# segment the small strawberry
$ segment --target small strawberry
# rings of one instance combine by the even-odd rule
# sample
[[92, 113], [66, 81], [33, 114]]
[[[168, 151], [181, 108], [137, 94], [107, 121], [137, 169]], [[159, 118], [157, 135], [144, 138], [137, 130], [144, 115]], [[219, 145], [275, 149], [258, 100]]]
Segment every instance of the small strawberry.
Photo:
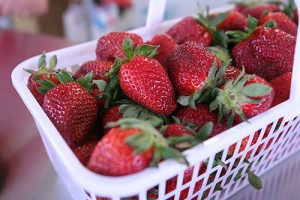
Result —
[[123, 58], [121, 59], [125, 58], [125, 54], [122, 50], [122, 45], [125, 38], [128, 37], [133, 41], [135, 47], [136, 47], [143, 44], [143, 42], [142, 38], [138, 35], [134, 33], [124, 32], [111, 32], [103, 36], [98, 39], [97, 46], [95, 52], [96, 52], [97, 60], [106, 60], [111, 62], [115, 62], [116, 57]]
[[259, 20], [259, 21], [258, 25], [262, 25], [266, 23], [271, 20], [273, 20], [276, 24], [276, 28], [277, 28], [296, 37], [297, 35], [297, 26], [295, 22], [291, 19], [283, 12], [269, 12], [261, 17]]
[[100, 61], [96, 60], [91, 60], [84, 63], [79, 67], [74, 74], [74, 78], [77, 79], [84, 76], [90, 72], [93, 72], [93, 79], [96, 80], [106, 80], [105, 73], [110, 70], [113, 64], [112, 62], [103, 60]]
[[135, 173], [144, 169], [150, 166], [157, 166], [161, 159], [166, 159], [170, 158], [182, 163], [188, 163], [181, 153], [176, 150], [169, 147], [167, 142], [157, 130], [147, 122], [135, 119], [122, 119], [117, 122], [110, 124], [113, 128], [100, 140], [95, 149], [88, 164], [88, 168], [95, 172], [105, 175], [114, 176], [120, 176]]
[[116, 122], [120, 119], [122, 118], [123, 114], [119, 112], [120, 105], [115, 105], [117, 106], [114, 106], [110, 108], [105, 111], [101, 118], [101, 125], [104, 129], [105, 133], [106, 132], [110, 129], [107, 126], [109, 122]]
[[286, 73], [281, 75], [277, 77], [269, 82], [270, 84], [273, 88], [275, 92], [275, 94], [274, 99], [272, 103], [272, 107], [273, 107], [289, 99], [290, 95], [291, 84], [292, 72], [288, 72]]
[[40, 80], [49, 80], [55, 83], [55, 84], [59, 84], [59, 82], [56, 78], [55, 75], [58, 71], [54, 69], [57, 63], [57, 59], [56, 55], [52, 56], [50, 60], [50, 64], [49, 69], [46, 65], [46, 56], [45, 51], [41, 56], [38, 61], [38, 69], [37, 71], [25, 69], [24, 70], [30, 73], [32, 73], [31, 74], [28, 80], [27, 85], [28, 88], [32, 94], [42, 107], [44, 96], [38, 89], [42, 87], [41, 86], [38, 82]]
[[156, 46], [159, 46], [157, 50], [157, 54], [152, 58], [155, 58], [157, 60], [166, 68], [167, 57], [169, 56], [169, 55], [178, 45], [175, 41], [170, 35], [166, 34], [157, 34], [153, 36], [153, 38], [149, 41], [145, 43]]
[[251, 16], [257, 19], [259, 19], [264, 14], [268, 12], [275, 12], [282, 11], [280, 7], [278, 5], [274, 4], [259, 4], [244, 8], [241, 12], [241, 13], [247, 17], [250, 15]]
[[[72, 145], [81, 141], [85, 138], [91, 129], [92, 129], [97, 117], [97, 106], [96, 99], [92, 96], [89, 93], [84, 87], [77, 82], [74, 82], [74, 80], [66, 71], [62, 71], [57, 76], [61, 83], [57, 85], [48, 81], [38, 81], [43, 86], [45, 94], [43, 106], [43, 109], [62, 136], [69, 145]], [[90, 74], [88, 77], [80, 79], [81, 83], [88, 89], [91, 85], [92, 76]], [[82, 79], [87, 79], [84, 85]]]
[[194, 17], [190, 16], [184, 18], [171, 27], [166, 33], [173, 37], [177, 44], [181, 44], [188, 41], [192, 41], [197, 43], [198, 45], [203, 46], [210, 46], [212, 43], [212, 37], [211, 35], [205, 27], [198, 23]]
[[239, 30], [243, 31], [248, 24], [247, 18], [244, 15], [237, 11], [233, 10], [229, 11], [228, 11], [226, 16], [221, 22], [216, 25], [216, 28], [219, 29], [226, 31], [227, 30]]
[[98, 141], [97, 139], [87, 139], [83, 141], [82, 144], [77, 145], [73, 147], [71, 147], [72, 150], [81, 163], [85, 166], [86, 166], [89, 160], [91, 155], [95, 148]]
[[215, 90], [216, 94], [216, 98], [210, 105], [211, 110], [219, 109], [219, 118], [225, 115], [228, 119], [228, 124], [231, 126], [234, 119], [238, 122], [242, 120], [245, 121], [250, 118], [263, 112], [270, 108], [272, 102], [274, 97], [274, 91], [270, 84], [264, 79], [258, 76], [252, 75], [245, 75], [244, 69], [239, 76], [235, 79], [231, 79], [226, 82], [222, 87]]

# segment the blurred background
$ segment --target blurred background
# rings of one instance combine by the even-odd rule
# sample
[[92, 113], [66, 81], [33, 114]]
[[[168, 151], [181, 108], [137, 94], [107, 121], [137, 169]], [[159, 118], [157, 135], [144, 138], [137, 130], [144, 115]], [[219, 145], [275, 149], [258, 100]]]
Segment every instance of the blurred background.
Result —
[[[34, 33], [39, 33], [61, 37], [65, 38], [74, 44], [80, 43], [97, 39], [102, 35], [112, 31], [124, 31], [143, 26], [145, 24], [149, 0], [48, 0], [46, 9], [34, 14], [30, 14], [30, 10], [33, 13], [32, 7], [41, 8], [34, 4], [34, 0], [30, 0], [32, 3], [30, 8], [21, 8], [16, 12], [6, 13], [8, 14], [0, 16], [0, 29], [13, 29], [25, 32]], [[203, 0], [168, 0], [164, 18], [167, 20], [191, 14], [197, 13], [200, 11], [199, 4], [202, 10], [208, 6], [211, 8], [219, 7], [227, 4], [226, 0], [211, 1]], [[12, 1], [10, 0], [1, 0], [0, 4], [6, 1]]]

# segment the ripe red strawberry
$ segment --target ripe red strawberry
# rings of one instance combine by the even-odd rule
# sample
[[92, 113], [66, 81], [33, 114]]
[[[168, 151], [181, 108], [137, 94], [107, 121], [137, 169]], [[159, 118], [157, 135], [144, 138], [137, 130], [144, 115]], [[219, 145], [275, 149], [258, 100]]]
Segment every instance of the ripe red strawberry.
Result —
[[237, 11], [233, 10], [229, 11], [228, 11], [227, 15], [221, 22], [216, 25], [216, 28], [222, 30], [226, 31], [227, 30], [241, 30], [241, 31], [245, 30], [245, 26], [246, 28], [248, 24], [247, 18], [244, 15]]
[[275, 12], [282, 11], [280, 7], [274, 4], [260, 4], [256, 5], [244, 8], [241, 12], [241, 13], [247, 17], [250, 15], [251, 16], [257, 19], [259, 19], [264, 13], [269, 12]]
[[122, 118], [123, 114], [119, 113], [119, 111], [120, 105], [119, 105], [111, 107], [107, 110], [106, 110], [101, 119], [101, 125], [104, 129], [106, 133], [109, 129], [107, 126], [108, 123], [111, 122], [115, 122]]
[[167, 137], [180, 136], [189, 135], [194, 136], [194, 134], [191, 129], [189, 129], [185, 126], [183, 125], [185, 124], [172, 123], [174, 124], [171, 124], [167, 125], [165, 130], [164, 133], [164, 137], [169, 138]]
[[30, 77], [28, 79], [27, 86], [30, 91], [39, 104], [42, 106], [43, 102], [44, 96], [38, 89], [42, 87], [41, 86], [38, 81], [41, 80], [49, 80], [56, 84], [60, 83], [55, 76], [57, 70], [54, 69], [57, 63], [57, 59], [55, 55], [51, 58], [49, 67], [46, 66], [46, 56], [44, 52], [39, 59], [38, 64], [38, 70], [29, 70], [25, 69], [27, 72], [31, 73]]
[[91, 60], [82, 64], [76, 72], [75, 71], [74, 78], [77, 79], [84, 76], [90, 72], [93, 72], [93, 79], [96, 80], [106, 80], [105, 73], [110, 70], [113, 64], [112, 62], [103, 60], [100, 61], [96, 60]]
[[123, 58], [121, 59], [125, 58], [124, 52], [122, 50], [122, 46], [123, 40], [127, 37], [129, 37], [133, 42], [135, 47], [140, 46], [144, 43], [143, 42], [142, 38], [138, 35], [134, 33], [124, 32], [111, 32], [99, 38], [99, 39], [97, 43], [96, 52], [97, 60], [105, 60], [109, 61], [114, 62], [116, 57]]
[[198, 23], [194, 17], [189, 16], [184, 18], [171, 27], [166, 33], [173, 37], [177, 44], [181, 44], [188, 41], [193, 41], [197, 43], [198, 45], [203, 46], [210, 46], [212, 43], [212, 37], [211, 35], [205, 27]]
[[241, 68], [244, 66], [247, 73], [250, 74], [255, 74], [262, 77], [268, 81], [284, 73], [292, 71], [293, 64], [296, 39], [295, 37], [289, 34], [277, 29], [264, 27], [257, 27], [249, 38], [237, 44], [233, 49], [232, 53], [234, 61], [236, 67]]
[[82, 144], [77, 145], [73, 147], [71, 147], [74, 153], [81, 163], [85, 166], [86, 166], [89, 160], [91, 155], [95, 148], [98, 142], [98, 140], [96, 139], [87, 139], [82, 142]]
[[210, 137], [212, 137], [228, 129], [226, 120], [222, 120], [218, 123], [218, 113], [214, 112], [211, 112], [209, 106], [206, 104], [196, 104], [196, 108], [194, 109], [190, 107], [186, 106], [185, 107], [181, 107], [175, 112], [174, 116], [176, 117], [182, 121], [188, 121], [192, 122], [198, 126], [198, 127], [202, 127], [208, 122], [212, 122], [213, 124], [213, 129], [211, 135], [210, 133]]
[[149, 41], [145, 43], [156, 46], [159, 46], [157, 53], [153, 58], [157, 59], [166, 69], [166, 65], [167, 59], [169, 55], [178, 45], [175, 41], [170, 35], [166, 34], [157, 34]]
[[161, 160], [171, 158], [183, 163], [187, 163], [187, 162], [181, 153], [169, 147], [167, 142], [164, 138], [150, 123], [136, 119], [122, 119], [117, 122], [110, 124], [112, 128], [98, 143], [92, 155], [88, 164], [88, 168], [95, 172], [105, 175], [114, 176], [120, 176], [134, 173], [144, 169], [151, 165], [156, 167]]
[[275, 21], [276, 23], [276, 28], [277, 28], [296, 37], [297, 35], [297, 26], [293, 20], [288, 17], [285, 13], [281, 12], [269, 12], [260, 18], [259, 21], [258, 25], [262, 25], [271, 20]]
[[177, 105], [176, 101], [173, 87], [167, 73], [162, 65], [156, 60], [152, 58], [145, 56], [136, 56], [130, 61], [122, 65], [119, 72], [120, 80], [120, 86], [122, 90], [130, 99], [139, 104], [142, 105], [156, 113], [162, 114], [169, 115], [176, 109]]
[[293, 20], [298, 26], [298, 17], [299, 19], [298, 13], [298, 9], [295, 9], [294, 12], [294, 16]]
[[245, 75], [243, 70], [236, 79], [231, 79], [226, 82], [225, 85], [218, 89], [217, 95], [215, 100], [210, 104], [210, 109], [214, 110], [218, 109], [221, 116], [228, 116], [229, 122], [233, 122], [234, 118], [238, 122], [245, 121], [250, 118], [263, 112], [270, 108], [272, 102], [274, 97], [274, 91], [270, 84], [264, 79], [258, 76], [252, 75]]
[[225, 70], [225, 74], [226, 80], [234, 79], [232, 80], [234, 80], [238, 78], [238, 77], [242, 72], [241, 70], [233, 66], [227, 66]]
[[275, 94], [274, 99], [272, 103], [272, 107], [273, 107], [289, 99], [290, 94], [291, 84], [292, 72], [288, 72], [286, 73], [281, 75], [277, 77], [269, 82], [270, 84], [273, 88], [275, 92]]
[[92, 129], [97, 117], [97, 106], [96, 99], [87, 92], [81, 85], [76, 82], [66, 82], [55, 86], [46, 93], [44, 98], [43, 109], [62, 136], [69, 145], [80, 142], [87, 136], [88, 132]]

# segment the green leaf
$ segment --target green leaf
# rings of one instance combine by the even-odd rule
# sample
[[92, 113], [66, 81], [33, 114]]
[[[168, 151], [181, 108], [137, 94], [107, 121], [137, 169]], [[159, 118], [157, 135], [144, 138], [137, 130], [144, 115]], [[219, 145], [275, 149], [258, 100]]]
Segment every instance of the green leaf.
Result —
[[203, 126], [202, 126], [200, 130], [196, 133], [196, 138], [200, 140], [200, 141], [204, 141], [208, 139], [213, 130], [213, 124], [212, 122], [208, 122]]
[[154, 140], [151, 134], [147, 133], [139, 133], [141, 134], [136, 134], [131, 136], [126, 139], [126, 144], [127, 142], [130, 146], [134, 147], [134, 154], [137, 155], [142, 153], [149, 149], [153, 146], [154, 142]]
[[23, 68], [23, 70], [31, 74], [34, 74], [36, 72], [34, 70], [28, 69]]
[[183, 106], [188, 106], [189, 104], [189, 100], [190, 96], [179, 96], [177, 100], [178, 103]]
[[167, 146], [159, 146], [157, 147], [158, 149], [156, 150], [160, 151], [161, 157], [164, 159], [173, 159], [180, 163], [188, 165], [188, 161], [186, 159], [182, 154], [182, 153], [177, 150]]
[[270, 20], [263, 24], [264, 27], [274, 28], [277, 27], [277, 23], [273, 20]]
[[[93, 73], [91, 72], [88, 73], [84, 76], [77, 79], [76, 82], [82, 86], [83, 88], [89, 92], [90, 92], [91, 88], [93, 84], [92, 81], [93, 77]], [[72, 82], [71, 80], [70, 82]]]
[[216, 165], [218, 165], [224, 168], [225, 169], [227, 169], [228, 168], [226, 164], [222, 161], [221, 160], [220, 158], [216, 157], [215, 158]]
[[223, 191], [223, 186], [222, 188], [221, 184], [217, 183], [215, 187], [215, 190], [218, 191]]
[[93, 83], [96, 84], [99, 90], [104, 91], [107, 85], [107, 82], [103, 80], [93, 80]]
[[199, 90], [194, 91], [190, 97], [188, 99], [188, 104], [192, 109], [196, 109], [196, 104], [195, 106], [196, 101], [200, 98], [202, 94], [202, 90], [201, 89]]
[[210, 21], [210, 25], [212, 26], [215, 26], [219, 24], [221, 22], [228, 16], [228, 12], [224, 12], [218, 15], [216, 15], [218, 16], [214, 18]]
[[186, 143], [190, 145], [190, 146], [194, 146], [200, 143], [196, 140], [194, 136], [190, 135], [184, 135], [182, 136], [176, 136], [168, 137], [167, 140], [169, 145], [174, 146], [175, 146], [182, 143]]
[[242, 89], [242, 93], [247, 96], [252, 97], [259, 97], [264, 96], [270, 93], [271, 92], [271, 88], [268, 86], [264, 84], [254, 83], [252, 84], [247, 85]]
[[131, 60], [134, 56], [134, 44], [132, 40], [127, 36], [126, 36], [122, 44], [122, 49], [127, 59], [127, 60]]
[[72, 76], [66, 71], [65, 70], [61, 70], [60, 73], [55, 74], [57, 79], [61, 82], [59, 83], [63, 83], [74, 82], [74, 80]]
[[52, 70], [56, 67], [57, 63], [57, 56], [55, 55], [53, 55], [50, 60], [49, 72], [50, 71], [54, 71]]
[[238, 181], [242, 176], [241, 172], [238, 172], [236, 176], [234, 177], [234, 181]]
[[42, 86], [36, 89], [40, 92], [40, 93], [44, 95], [51, 89], [57, 86], [56, 85], [54, 82], [53, 82], [49, 80], [37, 80], [37, 82]]
[[44, 68], [46, 65], [46, 55], [44, 51], [43, 53], [40, 57], [38, 61], [38, 68], [41, 69], [39, 68]]
[[217, 46], [220, 46], [227, 49], [228, 47], [228, 45], [227, 44], [229, 39], [227, 34], [222, 30], [216, 30], [212, 32], [213, 44]]
[[249, 170], [247, 170], [248, 180], [251, 185], [258, 190], [262, 188], [262, 182], [260, 178], [251, 171]]
[[123, 118], [137, 118], [137, 117], [139, 114], [138, 109], [134, 106], [132, 106], [126, 110], [123, 114]]
[[248, 18], [248, 28], [247, 26], [246, 31], [248, 34], [252, 34], [253, 32], [256, 28], [258, 24], [258, 20], [255, 18], [249, 15]]
[[153, 58], [157, 53], [157, 49], [160, 47], [156, 46], [145, 44], [146, 45], [139, 46], [136, 48], [135, 48], [134, 52], [134, 56], [147, 56]]

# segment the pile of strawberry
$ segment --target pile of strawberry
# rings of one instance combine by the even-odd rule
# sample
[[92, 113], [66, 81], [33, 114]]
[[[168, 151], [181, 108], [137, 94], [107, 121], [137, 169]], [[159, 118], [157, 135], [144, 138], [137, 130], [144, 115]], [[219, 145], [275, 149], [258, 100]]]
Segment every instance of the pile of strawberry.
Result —
[[[51, 57], [49, 67], [46, 62], [46, 54], [42, 55], [38, 63], [38, 71], [27, 70], [32, 74], [28, 81], [28, 87], [38, 102], [80, 161], [89, 169], [100, 174], [110, 176], [120, 176], [135, 173], [151, 166], [157, 166], [162, 160], [174, 159], [181, 163], [189, 164], [181, 152], [189, 148], [275, 106], [289, 98], [292, 71], [297, 29], [297, 12], [291, 3], [287, 5], [267, 4], [239, 4], [232, 11], [210, 15], [188, 16], [176, 23], [165, 33], [154, 35], [150, 41], [144, 41], [138, 34], [125, 32], [112, 32], [99, 38], [95, 52], [95, 60], [86, 61], [73, 72], [54, 69], [57, 63], [56, 56]], [[248, 141], [247, 137], [243, 142], [240, 151], [244, 150]], [[229, 156], [234, 152], [235, 145], [231, 145], [228, 152]], [[256, 142], [259, 135], [257, 131], [252, 143]], [[286, 15], [293, 9], [294, 15]], [[176, 185], [173, 181], [167, 188]]]

